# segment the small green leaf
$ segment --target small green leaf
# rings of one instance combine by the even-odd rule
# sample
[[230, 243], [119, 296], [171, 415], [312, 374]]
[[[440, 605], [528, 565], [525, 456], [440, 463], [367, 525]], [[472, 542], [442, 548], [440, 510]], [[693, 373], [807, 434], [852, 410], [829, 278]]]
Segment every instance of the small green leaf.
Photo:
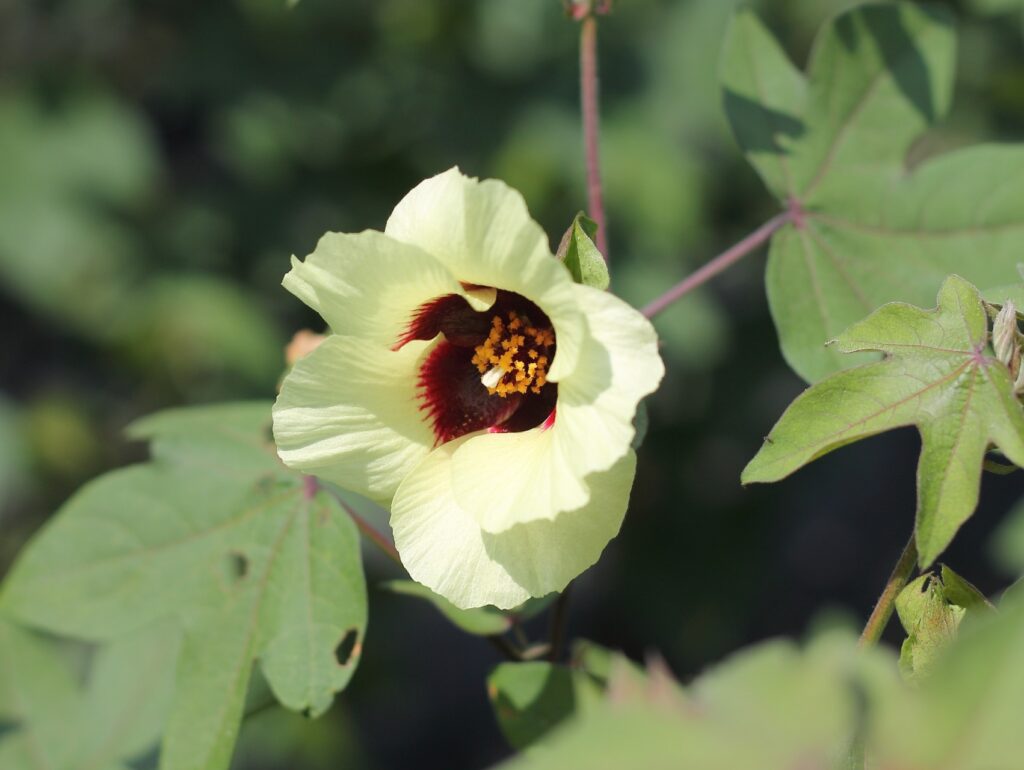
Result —
[[217, 770], [228, 766], [252, 669], [257, 660], [276, 698], [288, 708], [319, 716], [349, 680], [359, 659], [367, 612], [358, 536], [354, 524], [331, 496], [315, 490], [279, 463], [269, 438], [270, 405], [233, 404], [164, 413], [136, 424], [132, 432], [152, 439], [153, 461], [107, 474], [79, 491], [22, 552], [0, 593], [0, 611], [48, 631], [99, 641], [110, 639], [163, 619], [180, 618], [186, 626], [185, 640], [175, 670], [175, 690], [161, 757], [162, 770]]
[[584, 671], [603, 685], [607, 685], [610, 679], [621, 670], [627, 670], [638, 680], [646, 679], [646, 674], [642, 667], [636, 664], [622, 653], [608, 648], [587, 639], [577, 639], [572, 646], [571, 660], [573, 667]]
[[942, 565], [940, 571], [944, 598], [951, 604], [964, 609], [968, 613], [986, 613], [994, 611], [994, 606], [980, 590], [946, 565]]
[[575, 282], [603, 290], [608, 288], [610, 281], [609, 274], [605, 260], [593, 241], [597, 231], [597, 224], [580, 211], [575, 217], [570, 227], [566, 232], [559, 247], [557, 256], [562, 260], [572, 275]]
[[929, 301], [947, 274], [956, 273], [984, 288], [1013, 281], [1024, 250], [1024, 145], [982, 145], [947, 153], [914, 165], [908, 156], [915, 141], [947, 113], [953, 86], [956, 36], [950, 19], [941, 9], [900, 2], [861, 5], [836, 17], [822, 29], [814, 45], [806, 78], [797, 72], [762, 25], [749, 12], [738, 16], [731, 27], [721, 68], [725, 110], [738, 143], [780, 204], [796, 214], [773, 238], [766, 273], [768, 299], [786, 361], [809, 382], [867, 360], [867, 356], [845, 357], [823, 343], [883, 303], [899, 300], [922, 305]]
[[457, 608], [446, 599], [432, 592], [429, 588], [410, 580], [393, 580], [381, 584], [382, 588], [392, 592], [423, 599], [434, 605], [449, 621], [462, 630], [473, 635], [486, 636], [505, 633], [511, 626], [510, 618], [495, 607], [486, 607], [464, 610]]
[[916, 425], [922, 435], [923, 448], [918, 468], [918, 505], [915, 531], [920, 564], [927, 568], [942, 551], [976, 507], [982, 467], [989, 444], [994, 442], [1013, 463], [1024, 466], [1024, 409], [1014, 396], [1008, 369], [987, 352], [988, 324], [986, 312], [976, 289], [960, 277], [952, 276], [942, 285], [936, 310], [926, 311], [900, 302], [886, 305], [839, 336], [836, 347], [843, 352], [878, 351], [886, 353], [886, 360], [837, 373], [803, 392], [786, 411], [742, 474], [743, 483], [776, 481], [826, 453], [857, 440], [898, 427]]
[[558, 665], [544, 662], [502, 663], [489, 675], [487, 684], [488, 694], [503, 733], [514, 748], [522, 749], [532, 744], [571, 716], [585, 711], [600, 700], [602, 689], [586, 674]]

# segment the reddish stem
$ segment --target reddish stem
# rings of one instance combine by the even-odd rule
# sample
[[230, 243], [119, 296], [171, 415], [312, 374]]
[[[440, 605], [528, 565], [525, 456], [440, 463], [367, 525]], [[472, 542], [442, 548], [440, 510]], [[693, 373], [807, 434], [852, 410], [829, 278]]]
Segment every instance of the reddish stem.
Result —
[[607, 263], [609, 259], [607, 241], [606, 222], [603, 203], [599, 153], [599, 102], [597, 44], [597, 19], [591, 12], [580, 21], [580, 90], [584, 137], [589, 217], [597, 224], [596, 245]]
[[372, 524], [359, 514], [337, 494], [333, 490], [320, 486], [315, 476], [305, 476], [305, 491], [307, 498], [311, 498], [321, 489], [329, 493], [346, 512], [355, 524], [357, 528], [363, 535], [386, 555], [404, 569], [400, 556], [395, 546], [387, 536], [374, 528]]
[[676, 301], [720, 273], [763, 244], [779, 229], [793, 219], [793, 209], [778, 214], [742, 240], [711, 260], [693, 273], [644, 307], [641, 311], [644, 316], [651, 318], [664, 310]]

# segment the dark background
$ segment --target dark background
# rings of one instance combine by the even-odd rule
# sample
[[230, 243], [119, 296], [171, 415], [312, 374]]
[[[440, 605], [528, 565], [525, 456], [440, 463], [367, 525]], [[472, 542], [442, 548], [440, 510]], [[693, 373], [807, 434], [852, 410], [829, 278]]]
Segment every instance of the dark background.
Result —
[[[325, 230], [381, 229], [393, 204], [419, 180], [457, 163], [468, 174], [501, 177], [520, 190], [554, 242], [585, 202], [577, 84], [577, 26], [563, 17], [559, 0], [303, 0], [290, 11], [283, 1], [6, 0], [0, 11], [0, 573], [29, 536], [85, 479], [144, 454], [119, 433], [131, 419], [164, 406], [273, 395], [290, 333], [319, 320], [278, 286], [290, 254], [306, 254]], [[778, 634], [801, 635], [816, 623], [861, 624], [911, 529], [918, 438], [908, 429], [845, 448], [773, 487], [742, 489], [738, 473], [801, 384], [782, 362], [762, 289], [763, 254], [758, 253], [657, 319], [669, 375], [649, 404], [651, 422], [624, 531], [573, 591], [570, 631], [641, 658], [657, 650], [683, 679], [745, 644]], [[614, 291], [639, 306], [774, 214], [773, 203], [732, 142], [718, 105], [717, 55], [733, 0], [621, 0], [601, 28], [604, 168]], [[329, 715], [315, 723], [281, 712], [262, 713], [243, 730], [237, 768], [482, 768], [508, 753], [489, 711], [483, 679], [499, 657], [489, 646], [450, 627], [427, 606], [371, 588], [370, 628], [360, 672]], [[978, 2], [950, 4], [961, 19], [961, 46], [954, 114], [928, 141], [929, 152], [980, 140], [1024, 137], [1024, 52], [1020, 12], [984, 17]], [[949, 564], [991, 594], [1009, 582], [989, 558], [989, 536], [1022, 491], [1018, 476], [985, 478], [981, 507], [945, 556]], [[820, 21], [850, 3], [837, 0], [766, 0], [754, 4], [802, 65]], [[396, 574], [390, 564], [367, 552], [371, 585]], [[543, 637], [546, 621], [539, 618], [529, 630]]]

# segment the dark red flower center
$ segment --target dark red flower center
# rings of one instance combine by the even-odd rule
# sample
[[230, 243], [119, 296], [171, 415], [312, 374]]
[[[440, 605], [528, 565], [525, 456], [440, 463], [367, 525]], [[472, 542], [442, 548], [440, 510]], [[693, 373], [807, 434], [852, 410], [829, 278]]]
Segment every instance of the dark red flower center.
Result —
[[413, 340], [429, 340], [440, 334], [444, 336], [428, 355], [421, 366], [418, 383], [421, 406], [431, 420], [438, 445], [472, 432], [487, 429], [496, 432], [519, 432], [541, 425], [550, 428], [557, 398], [557, 384], [547, 382], [547, 372], [556, 350], [555, 333], [549, 318], [533, 303], [518, 294], [499, 290], [492, 308], [482, 312], [475, 311], [462, 296], [453, 294], [439, 297], [417, 308], [406, 330], [396, 343], [396, 349]]

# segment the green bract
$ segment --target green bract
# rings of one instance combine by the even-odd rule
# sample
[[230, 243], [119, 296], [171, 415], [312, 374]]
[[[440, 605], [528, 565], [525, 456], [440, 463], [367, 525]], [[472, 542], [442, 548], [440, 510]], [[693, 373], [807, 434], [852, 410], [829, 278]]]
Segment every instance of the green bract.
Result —
[[993, 443], [1015, 464], [1024, 466], [1024, 411], [1014, 395], [1008, 368], [990, 355], [987, 313], [976, 288], [955, 275], [943, 284], [936, 309], [928, 311], [902, 303], [887, 304], [837, 337], [836, 346], [841, 352], [880, 351], [887, 355], [886, 360], [839, 372], [808, 389], [787, 409], [743, 474], [743, 483], [776, 481], [831, 450], [862, 438], [901, 426], [917, 425], [924, 445], [918, 468], [918, 506], [915, 531], [920, 564], [927, 567], [946, 547], [959, 527], [975, 511], [985, 453]]
[[906, 677], [912, 680], [919, 679], [928, 674], [935, 662], [956, 637], [959, 626], [966, 614], [975, 615], [993, 611], [993, 607], [975, 587], [943, 564], [940, 575], [928, 573], [909, 583], [897, 597], [895, 605], [900, 621], [908, 635], [901, 648], [900, 667]]
[[[634, 474], [633, 421], [639, 400], [657, 387], [663, 372], [653, 328], [640, 314], [608, 293], [575, 282], [566, 267], [551, 254], [546, 235], [530, 217], [521, 195], [496, 180], [477, 181], [453, 169], [421, 183], [396, 206], [384, 233], [326, 234], [306, 261], [294, 261], [283, 285], [323, 316], [335, 333], [290, 372], [274, 408], [274, 433], [283, 462], [389, 505], [396, 545], [411, 576], [462, 609], [490, 604], [506, 609], [561, 588], [595, 562], [622, 522]], [[535, 364], [547, 373], [527, 382]]]
[[793, 221], [773, 237], [766, 275], [768, 298], [786, 360], [809, 382], [859, 361], [843, 358], [823, 344], [859, 318], [889, 300], [926, 304], [946, 276], [955, 272], [983, 288], [1012, 282], [1024, 248], [1024, 148], [1013, 145], [982, 145], [944, 154], [909, 169], [911, 143], [947, 112], [952, 90], [955, 46], [952, 24], [941, 11], [900, 3], [861, 6], [837, 17], [819, 33], [805, 76], [796, 70], [764, 27], [748, 12], [737, 17], [726, 40], [722, 68], [725, 109], [738, 142], [777, 200], [793, 212]]

